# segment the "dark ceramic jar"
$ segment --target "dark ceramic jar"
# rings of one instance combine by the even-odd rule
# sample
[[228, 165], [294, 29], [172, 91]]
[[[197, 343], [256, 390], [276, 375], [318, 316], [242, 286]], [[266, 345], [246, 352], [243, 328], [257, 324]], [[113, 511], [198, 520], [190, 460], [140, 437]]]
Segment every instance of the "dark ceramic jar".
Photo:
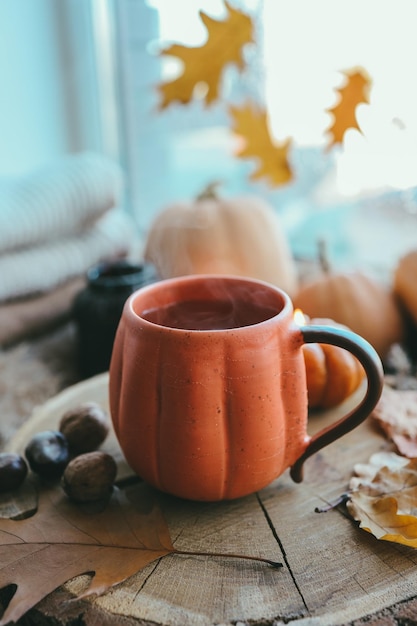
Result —
[[77, 335], [78, 366], [79, 374], [83, 379], [108, 370], [110, 362], [114, 339], [125, 301], [133, 292], [145, 285], [157, 281], [158, 277], [154, 266], [148, 263], [138, 264], [133, 264], [125, 260], [120, 260], [113, 262], [103, 263], [93, 267], [87, 273], [87, 285], [75, 298], [73, 309], [73, 317], [76, 323]]

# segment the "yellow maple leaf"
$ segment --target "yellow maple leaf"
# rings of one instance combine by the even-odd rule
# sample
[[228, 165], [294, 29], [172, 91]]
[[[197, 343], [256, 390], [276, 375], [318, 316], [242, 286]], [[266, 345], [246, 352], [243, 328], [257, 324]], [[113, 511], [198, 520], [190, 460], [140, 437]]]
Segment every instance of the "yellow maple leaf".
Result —
[[369, 463], [358, 466], [357, 473], [362, 474], [356, 479], [354, 491], [350, 492], [347, 508], [354, 519], [360, 523], [360, 527], [372, 534], [378, 539], [401, 544], [417, 548], [417, 459], [410, 460], [393, 453], [380, 453], [372, 456]]
[[225, 66], [229, 64], [235, 64], [241, 71], [246, 66], [242, 54], [243, 47], [248, 43], [253, 42], [253, 22], [250, 16], [232, 7], [229, 3], [225, 2], [228, 17], [223, 21], [215, 20], [203, 12], [199, 12], [200, 17], [207, 29], [208, 35], [207, 41], [201, 47], [190, 47], [178, 44], [174, 44], [162, 50], [160, 54], [176, 57], [183, 63], [182, 73], [172, 81], [156, 85], [161, 97], [159, 108], [163, 109], [176, 101], [186, 105], [192, 100], [196, 86], [203, 83], [207, 89], [204, 99], [207, 106], [218, 98], [220, 83]]
[[229, 109], [233, 122], [232, 131], [242, 138], [244, 145], [236, 154], [241, 158], [255, 158], [258, 162], [257, 167], [250, 177], [254, 181], [265, 177], [271, 186], [275, 187], [291, 181], [293, 176], [288, 159], [288, 153], [291, 143], [289, 138], [281, 144], [274, 142], [271, 137], [269, 129], [267, 112], [251, 103], [248, 103], [240, 107], [231, 105]]
[[340, 96], [337, 104], [333, 107], [327, 110], [333, 117], [333, 121], [327, 132], [330, 136], [328, 147], [329, 148], [336, 144], [341, 144], [345, 133], [350, 127], [361, 131], [356, 118], [356, 114], [357, 106], [362, 103], [369, 103], [369, 95], [371, 80], [367, 72], [361, 68], [355, 68], [350, 70], [343, 72], [347, 80], [344, 86], [337, 90]]

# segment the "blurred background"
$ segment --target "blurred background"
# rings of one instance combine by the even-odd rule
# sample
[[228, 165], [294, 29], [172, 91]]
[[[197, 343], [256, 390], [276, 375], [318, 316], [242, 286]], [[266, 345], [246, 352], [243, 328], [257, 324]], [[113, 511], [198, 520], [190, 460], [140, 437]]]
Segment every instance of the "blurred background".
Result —
[[[0, 0], [0, 137], [0, 177], [6, 180], [27, 174], [66, 154], [93, 150], [121, 164], [125, 178], [123, 208], [132, 215], [139, 234], [143, 237], [154, 215], [169, 202], [194, 197], [209, 181], [222, 180], [224, 194], [253, 193], [266, 197], [281, 215], [296, 256], [308, 258], [317, 254], [317, 239], [326, 239], [333, 261], [340, 265], [352, 263], [352, 256], [373, 267], [389, 268], [397, 256], [417, 242], [417, 90], [415, 86], [417, 43], [414, 30], [417, 16], [416, 0], [297, 0], [235, 0], [232, 4], [250, 13], [255, 21], [258, 44], [245, 50], [248, 69], [243, 77], [231, 66], [223, 85], [223, 101], [233, 102], [250, 95], [268, 108], [272, 133], [278, 139], [293, 138], [292, 158], [295, 181], [273, 190], [264, 183], [248, 181], [254, 164], [234, 157], [235, 142], [225, 108], [221, 101], [208, 108], [197, 100], [186, 106], [174, 105], [162, 112], [157, 110], [156, 84], [177, 74], [175, 59], [156, 55], [163, 46], [176, 41], [193, 47], [203, 44], [207, 34], [199, 16], [199, 9], [220, 20], [226, 12], [222, 0]], [[357, 114], [362, 132], [348, 130], [342, 148], [325, 151], [325, 132], [331, 123], [327, 110], [335, 104], [336, 90], [342, 83], [342, 71], [358, 65], [365, 68], [372, 78], [371, 104], [359, 106]]]

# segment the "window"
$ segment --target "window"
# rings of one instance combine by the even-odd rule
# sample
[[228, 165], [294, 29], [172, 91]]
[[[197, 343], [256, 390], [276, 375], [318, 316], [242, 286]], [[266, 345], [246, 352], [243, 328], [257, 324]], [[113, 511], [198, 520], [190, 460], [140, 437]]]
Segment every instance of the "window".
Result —
[[[183, 107], [175, 105], [157, 114], [155, 84], [178, 70], [171, 58], [161, 59], [152, 54], [158, 44], [175, 41], [194, 46], [201, 44], [206, 34], [198, 14], [199, 8], [216, 18], [225, 14], [222, 0], [147, 0], [123, 0], [116, 3], [118, 66], [124, 150], [130, 178], [130, 200], [141, 228], [145, 230], [153, 214], [165, 204], [195, 195], [208, 182], [216, 178], [224, 181], [224, 193], [252, 192], [266, 197], [282, 215], [297, 254], [314, 255], [318, 237], [330, 237], [336, 256], [348, 258], [353, 245], [357, 254], [358, 245], [349, 240], [356, 222], [345, 218], [347, 213], [357, 218], [364, 205], [369, 216], [379, 203], [389, 204], [397, 219], [399, 209], [405, 214], [408, 229], [402, 235], [402, 241], [415, 241], [415, 196], [397, 190], [408, 189], [416, 184], [417, 176], [414, 165], [417, 154], [417, 93], [413, 80], [417, 57], [417, 42], [413, 31], [417, 10], [414, 0], [385, 1], [335, 0], [241, 0], [235, 3], [252, 14], [256, 23], [259, 43], [256, 53], [249, 56], [249, 67], [243, 78], [229, 71], [226, 98], [250, 95], [268, 106], [272, 132], [278, 140], [291, 136], [295, 142], [292, 157], [296, 176], [295, 182], [273, 191], [261, 183], [249, 184], [248, 176], [253, 164], [237, 160], [233, 155], [233, 141], [224, 107], [216, 104], [207, 111], [199, 102]], [[373, 79], [371, 104], [358, 108], [358, 117], [363, 133], [347, 131], [343, 149], [327, 153], [324, 146], [330, 118], [326, 110], [335, 103], [336, 89], [342, 82], [341, 70], [363, 65]], [[391, 229], [393, 214], [382, 215]], [[369, 197], [375, 200], [369, 208]]]
[[[254, 184], [248, 180], [254, 164], [234, 157], [235, 140], [230, 131], [230, 121], [222, 102], [207, 109], [199, 101], [158, 112], [155, 85], [178, 71], [173, 59], [155, 56], [156, 47], [172, 41], [197, 46], [207, 36], [198, 14], [199, 9], [221, 20], [225, 13], [224, 0], [31, 0], [0, 3], [0, 69], [2, 73], [0, 173], [5, 176], [26, 171], [64, 152], [92, 149], [121, 160], [127, 174], [126, 208], [135, 216], [140, 232], [145, 233], [154, 214], [168, 203], [194, 197], [207, 183], [220, 179], [224, 194], [254, 193], [266, 198], [282, 216], [297, 255], [314, 255], [318, 236], [328, 238], [336, 256], [347, 259], [353, 246], [357, 252], [359, 236], [356, 219], [375, 219], [375, 210], [391, 231], [393, 218], [403, 224], [394, 253], [415, 243], [417, 128], [417, 90], [414, 85], [417, 60], [417, 41], [413, 31], [417, 16], [416, 0], [228, 0], [254, 16], [258, 46], [245, 49], [249, 67], [242, 77], [231, 67], [223, 84], [223, 98], [230, 101], [249, 96], [268, 107], [272, 134], [278, 139], [293, 137], [292, 161], [296, 180], [282, 188], [271, 189], [261, 182]], [[331, 122], [326, 110], [333, 105], [343, 77], [339, 71], [362, 65], [373, 79], [370, 105], [358, 108], [358, 118], [364, 134], [348, 130], [342, 150], [325, 151], [325, 131]]]

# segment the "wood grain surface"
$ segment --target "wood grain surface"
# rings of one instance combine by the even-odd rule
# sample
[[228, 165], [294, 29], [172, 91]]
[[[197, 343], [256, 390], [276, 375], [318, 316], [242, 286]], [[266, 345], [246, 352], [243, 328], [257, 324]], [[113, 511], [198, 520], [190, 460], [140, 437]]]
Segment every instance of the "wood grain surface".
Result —
[[[341, 495], [346, 489], [355, 463], [367, 461], [373, 452], [392, 448], [368, 419], [364, 424], [318, 453], [306, 462], [304, 483], [294, 484], [286, 473], [259, 493], [231, 502], [197, 504], [162, 495], [162, 505], [175, 546], [179, 549], [240, 553], [281, 561], [284, 567], [276, 570], [262, 563], [213, 557], [170, 555], [148, 566], [103, 596], [90, 600], [61, 602], [73, 597], [85, 587], [88, 579], [85, 575], [74, 579], [45, 599], [36, 609], [40, 624], [67, 624], [82, 614], [82, 621], [76, 623], [123, 626], [138, 625], [190, 626], [277, 625], [290, 622], [302, 626], [346, 624], [417, 595], [417, 550], [380, 541], [362, 530], [339, 509], [317, 514], [315, 509]], [[92, 399], [108, 409], [107, 391], [108, 375], [103, 374], [68, 388], [37, 409], [8, 445], [9, 450], [21, 451], [34, 432], [56, 427], [63, 412], [81, 402]], [[314, 432], [340, 417], [359, 400], [363, 390], [359, 390], [348, 402], [334, 410], [310, 416], [309, 429]], [[131, 474], [112, 432], [103, 447], [117, 457], [120, 479]]]

